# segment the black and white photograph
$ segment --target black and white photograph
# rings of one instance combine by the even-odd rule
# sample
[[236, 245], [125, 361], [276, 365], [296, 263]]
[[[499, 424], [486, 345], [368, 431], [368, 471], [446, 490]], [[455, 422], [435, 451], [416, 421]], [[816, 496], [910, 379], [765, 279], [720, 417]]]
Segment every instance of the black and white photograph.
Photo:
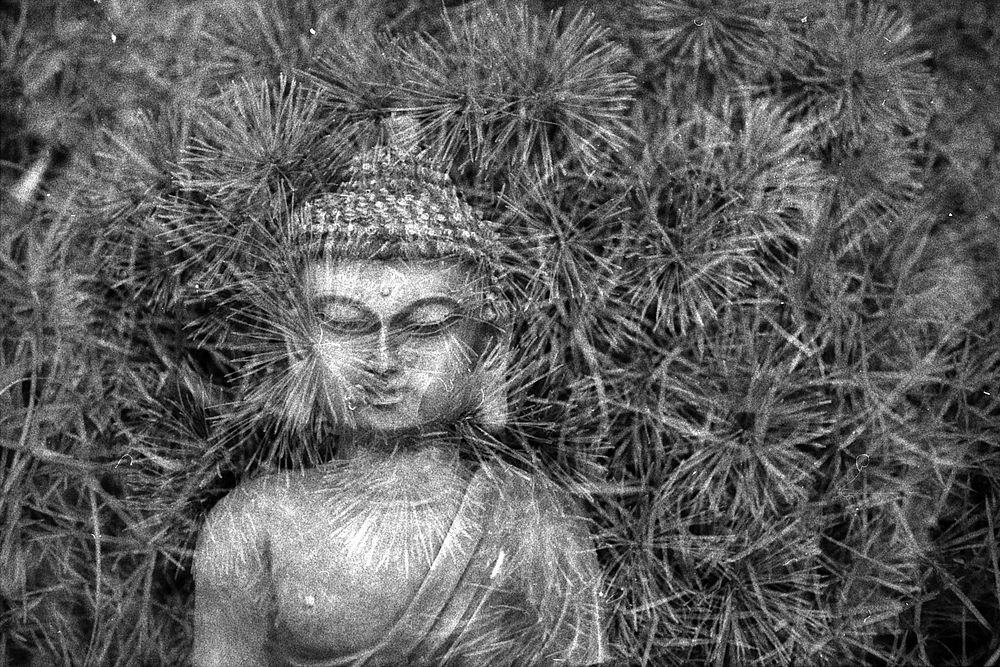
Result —
[[1000, 667], [1000, 1], [989, 0], [9, 0], [0, 2], [0, 666], [21, 667], [744, 667]]

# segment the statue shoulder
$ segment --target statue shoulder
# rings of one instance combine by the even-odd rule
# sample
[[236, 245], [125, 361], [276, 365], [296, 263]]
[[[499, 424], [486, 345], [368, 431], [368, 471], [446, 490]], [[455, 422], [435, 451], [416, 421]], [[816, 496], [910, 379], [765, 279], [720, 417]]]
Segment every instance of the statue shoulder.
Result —
[[508, 504], [517, 504], [523, 507], [525, 502], [529, 502], [538, 508], [545, 508], [547, 512], [557, 510], [561, 513], [565, 510], [576, 507], [576, 501], [569, 492], [561, 487], [549, 476], [540, 472], [529, 472], [503, 461], [488, 461], [479, 466], [474, 476], [474, 483], [494, 487], [500, 496], [499, 500]]
[[290, 505], [295, 505], [304, 497], [323, 490], [328, 490], [342, 485], [350, 466], [344, 462], [333, 462], [313, 468], [277, 471], [255, 476], [244, 481], [218, 502], [211, 515], [226, 513], [253, 514], [262, 518], [280, 509], [285, 509]]
[[318, 474], [311, 471], [298, 472], [290, 471], [281, 471], [259, 475], [243, 481], [218, 501], [208, 513], [200, 538], [202, 545], [208, 540], [223, 544], [248, 543], [267, 539], [268, 534], [284, 512], [289, 509], [310, 485], [315, 485]]
[[275, 493], [281, 486], [280, 481], [285, 473], [271, 473], [244, 480], [218, 501], [209, 513], [208, 523], [216, 523], [236, 516], [251, 514], [259, 515], [265, 512], [272, 502]]
[[225, 586], [242, 581], [246, 578], [253, 579], [264, 569], [262, 555], [267, 538], [264, 526], [268, 509], [261, 490], [264, 481], [255, 479], [240, 484], [219, 500], [209, 512], [199, 533], [193, 564], [195, 579], [204, 590], [206, 585]]

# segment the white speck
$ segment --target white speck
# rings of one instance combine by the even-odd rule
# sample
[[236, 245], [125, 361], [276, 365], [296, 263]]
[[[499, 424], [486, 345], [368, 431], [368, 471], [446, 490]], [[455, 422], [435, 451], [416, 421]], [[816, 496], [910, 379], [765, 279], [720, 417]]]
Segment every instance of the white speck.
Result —
[[316, 34], [316, 30], [314, 28], [310, 28], [309, 31], [309, 32], [311, 35], [315, 35]]
[[801, 18], [801, 22], [803, 23], [807, 23], [808, 19], [808, 16], [804, 16]]
[[306, 607], [311, 607], [315, 606], [315, 597], [312, 595], [309, 595], [305, 596], [304, 601]]
[[490, 580], [495, 579], [499, 575], [500, 569], [505, 558], [505, 554], [502, 549], [498, 554], [495, 565], [490, 575]]
[[117, 39], [117, 38], [116, 34], [112, 33], [111, 34], [111, 39], [112, 43], [116, 43]]

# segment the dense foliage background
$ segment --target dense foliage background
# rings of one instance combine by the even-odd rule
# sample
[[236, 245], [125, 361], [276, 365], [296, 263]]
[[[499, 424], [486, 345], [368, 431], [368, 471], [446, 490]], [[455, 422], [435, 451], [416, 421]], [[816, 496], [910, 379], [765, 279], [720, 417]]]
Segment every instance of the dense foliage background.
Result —
[[1000, 21], [995, 3], [679, 0], [616, 3], [263, 0], [36, 0], [2, 6], [0, 169], [0, 664], [183, 664], [190, 647], [190, 551], [204, 512], [242, 478], [263, 468], [314, 463], [327, 454], [276, 391], [253, 393], [272, 369], [258, 358], [247, 371], [247, 342], [231, 326], [259, 298], [255, 280], [294, 201], [337, 185], [352, 151], [377, 139], [391, 110], [419, 119], [423, 144], [441, 151], [466, 196], [504, 226], [518, 314], [515, 418], [505, 440], [580, 494], [594, 522], [612, 605], [608, 631], [622, 661], [656, 664], [997, 664], [1000, 660], [1000, 381], [1000, 169], [998, 165]]

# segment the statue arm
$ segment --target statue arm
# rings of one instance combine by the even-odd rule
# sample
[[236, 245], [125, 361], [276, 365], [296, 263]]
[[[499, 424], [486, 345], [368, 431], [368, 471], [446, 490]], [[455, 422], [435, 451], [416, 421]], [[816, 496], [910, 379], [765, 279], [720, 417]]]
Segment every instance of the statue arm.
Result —
[[542, 524], [537, 539], [537, 567], [547, 571], [549, 587], [542, 613], [558, 618], [553, 639], [565, 646], [565, 665], [591, 665], [601, 663], [609, 659], [604, 623], [606, 619], [603, 580], [592, 536], [573, 499], [551, 487], [541, 491]]
[[199, 537], [194, 564], [195, 590], [194, 641], [192, 664], [196, 667], [264, 666], [268, 664], [266, 649], [269, 629], [270, 591], [267, 534], [264, 528], [265, 515], [253, 492], [244, 487], [239, 487], [217, 504], [210, 514]]
[[522, 498], [511, 498], [504, 504], [516, 515], [507, 519], [517, 532], [509, 533], [509, 542], [517, 556], [518, 570], [529, 574], [525, 583], [531, 603], [538, 609], [545, 632], [545, 653], [557, 657], [558, 664], [573, 665], [595, 665], [610, 659], [605, 630], [606, 617], [603, 579], [590, 531], [575, 501], [546, 478], [521, 479], [509, 486]]

